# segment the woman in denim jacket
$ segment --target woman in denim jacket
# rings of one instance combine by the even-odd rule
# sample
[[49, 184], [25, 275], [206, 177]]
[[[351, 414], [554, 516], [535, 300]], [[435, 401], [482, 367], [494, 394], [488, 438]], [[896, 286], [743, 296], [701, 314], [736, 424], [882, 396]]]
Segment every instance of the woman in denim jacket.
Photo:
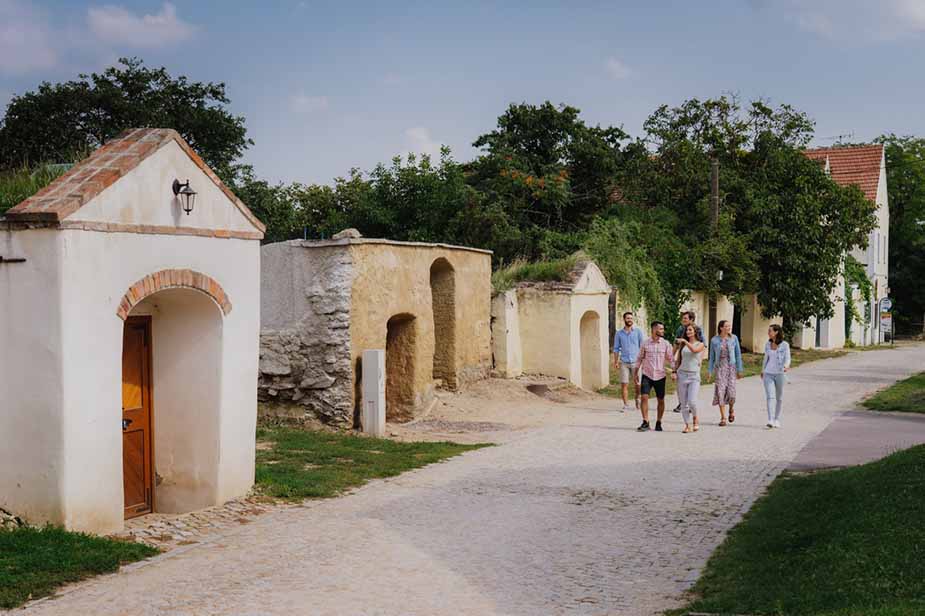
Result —
[[708, 379], [716, 381], [714, 392], [713, 405], [719, 407], [721, 418], [719, 426], [726, 426], [725, 406], [729, 405], [729, 424], [735, 421], [734, 407], [736, 395], [736, 380], [741, 377], [744, 371], [741, 348], [737, 336], [731, 333], [732, 325], [730, 321], [720, 320], [717, 329], [717, 335], [710, 340], [709, 354]]

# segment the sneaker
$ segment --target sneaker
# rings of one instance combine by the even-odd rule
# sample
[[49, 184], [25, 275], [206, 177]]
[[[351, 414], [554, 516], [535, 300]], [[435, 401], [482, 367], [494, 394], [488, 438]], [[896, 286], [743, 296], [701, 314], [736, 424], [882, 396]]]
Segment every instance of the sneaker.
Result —
[[774, 420], [774, 427], [779, 429], [780, 428], [782, 427], [781, 424], [780, 420], [776, 420], [775, 422]]
[[642, 432], [651, 430], [650, 429], [650, 425], [648, 421], [643, 421], [639, 427], [638, 426], [637, 431]]
[[655, 431], [663, 431], [662, 428], [661, 422], [659, 421], [657, 421], [655, 425]]
[[673, 410], [672, 412], [676, 413], [680, 413], [681, 411], [681, 407], [680, 402]]
[[774, 428], [775, 427], [773, 422], [768, 422], [766, 425], [767, 428], [770, 429]]
[[629, 411], [629, 412], [633, 411], [633, 407], [632, 407], [626, 403], [620, 411], [624, 413]]

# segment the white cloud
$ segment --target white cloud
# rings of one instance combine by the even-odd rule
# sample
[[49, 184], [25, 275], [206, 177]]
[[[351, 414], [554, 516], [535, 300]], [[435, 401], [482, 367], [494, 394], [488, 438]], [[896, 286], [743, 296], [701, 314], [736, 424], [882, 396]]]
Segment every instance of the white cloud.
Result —
[[413, 127], [404, 131], [404, 137], [409, 150], [405, 154], [411, 153], [420, 154], [429, 154], [434, 160], [439, 159], [441, 144], [433, 139], [430, 130], [424, 127]]
[[105, 43], [137, 48], [150, 49], [173, 45], [191, 38], [195, 31], [194, 26], [180, 19], [173, 4], [165, 2], [158, 13], [139, 15], [119, 6], [111, 5], [89, 8], [87, 14], [87, 23], [92, 34], [99, 40]]
[[762, 9], [780, 10], [801, 29], [831, 40], [889, 40], [925, 32], [925, 3], [921, 0], [881, 0], [874, 2], [867, 0], [770, 0], [757, 4]]
[[329, 108], [329, 99], [325, 96], [308, 96], [303, 93], [297, 95], [291, 96], [289, 100], [289, 106], [291, 111], [297, 113], [310, 113], [324, 111]]
[[53, 67], [57, 63], [58, 55], [52, 44], [53, 38], [45, 16], [26, 4], [15, 0], [0, 0], [0, 72], [11, 73], [21, 73]]
[[608, 74], [615, 80], [621, 80], [630, 76], [631, 71], [626, 64], [614, 57], [609, 57], [606, 62], [605, 67]]

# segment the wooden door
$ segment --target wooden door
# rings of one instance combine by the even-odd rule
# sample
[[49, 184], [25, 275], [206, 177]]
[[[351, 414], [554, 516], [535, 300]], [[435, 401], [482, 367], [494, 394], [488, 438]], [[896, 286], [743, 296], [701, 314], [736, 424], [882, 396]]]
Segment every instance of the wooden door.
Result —
[[126, 519], [138, 516], [153, 511], [153, 460], [151, 375], [151, 317], [129, 317], [124, 326], [122, 367], [122, 411], [124, 510]]

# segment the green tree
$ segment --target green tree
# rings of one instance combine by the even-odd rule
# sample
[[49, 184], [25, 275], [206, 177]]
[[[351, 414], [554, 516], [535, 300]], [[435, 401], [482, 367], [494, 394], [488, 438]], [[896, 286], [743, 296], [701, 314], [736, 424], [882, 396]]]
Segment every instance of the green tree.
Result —
[[558, 107], [546, 101], [543, 105], [513, 104], [499, 117], [496, 129], [477, 138], [473, 145], [482, 150], [481, 155], [466, 167], [469, 184], [480, 193], [482, 199], [478, 203], [490, 216], [496, 229], [516, 229], [516, 241], [506, 242], [496, 250], [496, 259], [509, 262], [520, 257], [529, 259], [554, 258], [578, 249], [591, 222], [608, 208], [617, 173], [625, 158], [621, 143], [629, 138], [621, 128], [589, 126], [580, 118], [579, 109], [563, 105]]
[[[786, 323], [797, 324], [817, 315], [831, 316], [830, 294], [837, 281], [845, 254], [855, 245], [863, 245], [874, 222], [873, 207], [856, 188], [842, 189], [826, 176], [820, 166], [804, 157], [802, 149], [812, 137], [813, 123], [806, 115], [786, 105], [774, 107], [756, 100], [743, 107], [734, 96], [702, 101], [694, 98], [675, 108], [662, 106], [647, 119], [645, 144], [655, 152], [638, 148], [635, 162], [624, 168], [622, 202], [671, 221], [665, 212], [675, 213], [675, 223], [667, 223], [686, 251], [687, 259], [671, 268], [665, 258], [659, 269], [667, 298], [679, 298], [686, 287], [738, 296], [756, 292], [766, 316], [782, 315]], [[709, 206], [710, 165], [712, 159], [719, 162], [721, 208], [718, 222], [711, 224]], [[665, 275], [685, 267], [690, 284], [684, 288]]]
[[880, 137], [877, 141], [884, 144], [887, 168], [888, 197], [890, 217], [889, 250], [889, 267], [890, 293], [894, 300], [898, 333], [922, 333], [925, 310], [925, 285], [921, 284], [925, 276], [925, 139], [908, 136], [898, 136], [891, 134]]
[[224, 83], [190, 82], [186, 76], [172, 77], [165, 68], [149, 69], [140, 60], [121, 58], [117, 66], [108, 67], [102, 73], [82, 74], [75, 80], [54, 84], [45, 81], [35, 90], [13, 97], [0, 124], [0, 168], [13, 168], [27, 164], [67, 161], [86, 153], [130, 127], [175, 128], [217, 173], [229, 181], [235, 170], [233, 166], [252, 142], [247, 138], [243, 117], [235, 116], [228, 110]]

